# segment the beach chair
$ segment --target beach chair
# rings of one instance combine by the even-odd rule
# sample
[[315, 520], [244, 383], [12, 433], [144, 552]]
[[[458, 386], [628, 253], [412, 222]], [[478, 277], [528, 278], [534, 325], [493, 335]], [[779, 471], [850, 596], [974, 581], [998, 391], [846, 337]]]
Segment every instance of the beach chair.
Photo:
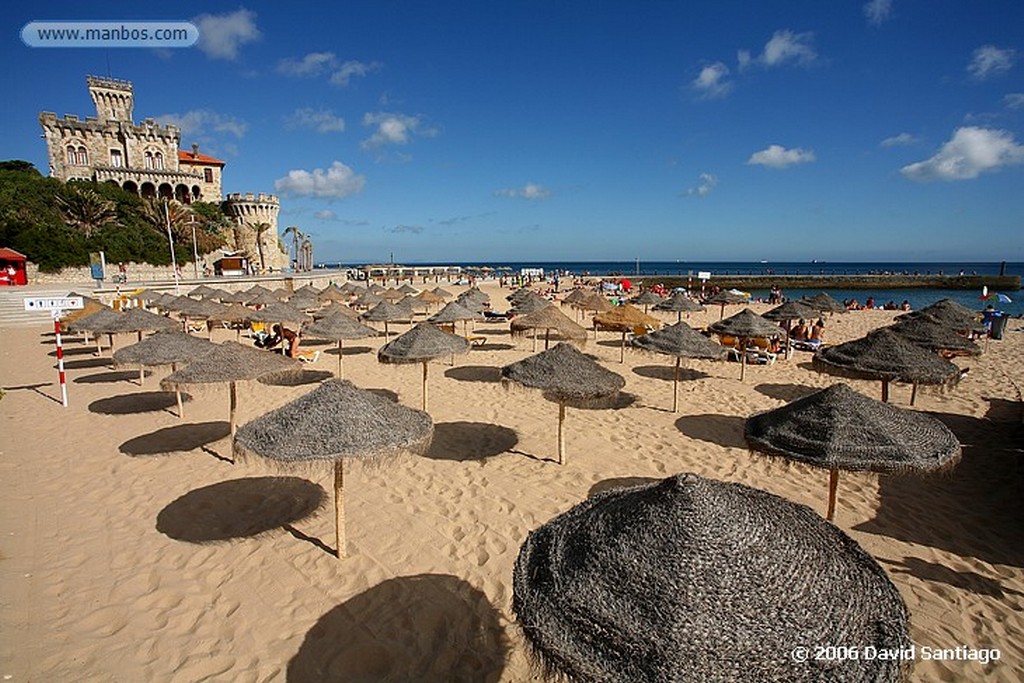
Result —
[[320, 356], [321, 352], [320, 350], [316, 350], [298, 354], [297, 359], [303, 362], [308, 363], [316, 363]]

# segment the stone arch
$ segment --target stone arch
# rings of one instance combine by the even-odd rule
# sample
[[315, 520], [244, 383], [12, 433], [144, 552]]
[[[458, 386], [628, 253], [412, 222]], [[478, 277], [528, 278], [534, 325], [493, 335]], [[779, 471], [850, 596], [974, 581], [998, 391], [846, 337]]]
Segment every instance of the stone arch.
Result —
[[140, 193], [143, 198], [151, 199], [156, 197], [156, 188], [153, 183], [149, 182], [143, 182], [140, 188]]
[[199, 201], [201, 198], [201, 190], [198, 185], [194, 185], [191, 190], [192, 194], [193, 201]]
[[153, 155], [153, 160], [154, 166], [156, 170], [164, 170], [164, 158], [162, 152], [158, 151]]
[[153, 154], [148, 150], [144, 152], [144, 169], [154, 169], [153, 158]]
[[160, 198], [165, 198], [170, 199], [174, 198], [174, 191], [171, 185], [167, 183], [162, 183], [158, 189], [158, 193]]
[[174, 198], [178, 201], [184, 204], [190, 203], [191, 199], [190, 191], [186, 185], [180, 184], [175, 187], [174, 194]]
[[75, 149], [73, 145], [68, 145], [66, 149], [66, 161], [67, 165], [77, 165], [77, 154]]
[[139, 189], [135, 182], [129, 180], [125, 181], [122, 187], [124, 190], [135, 194], [139, 194]]
[[79, 165], [88, 165], [89, 163], [88, 154], [87, 149], [83, 146], [79, 146], [77, 150], [77, 161]]

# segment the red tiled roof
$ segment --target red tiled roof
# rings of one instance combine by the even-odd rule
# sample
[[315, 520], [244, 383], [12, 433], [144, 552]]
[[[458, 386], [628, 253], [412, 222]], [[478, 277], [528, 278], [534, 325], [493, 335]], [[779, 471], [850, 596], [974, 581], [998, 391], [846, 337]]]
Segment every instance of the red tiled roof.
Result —
[[225, 162], [203, 154], [184, 150], [178, 150], [178, 155], [179, 163], [183, 163], [197, 165], [213, 165], [224, 166]]
[[26, 256], [12, 249], [4, 247], [0, 247], [0, 259], [6, 260], [23, 261], [27, 260]]

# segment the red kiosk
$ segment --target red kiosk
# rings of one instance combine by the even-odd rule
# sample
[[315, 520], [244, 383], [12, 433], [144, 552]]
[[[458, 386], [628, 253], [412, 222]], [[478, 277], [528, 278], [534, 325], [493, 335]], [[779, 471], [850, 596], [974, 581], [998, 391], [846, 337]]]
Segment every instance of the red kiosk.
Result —
[[26, 256], [12, 249], [4, 247], [0, 247], [0, 286], [27, 285]]

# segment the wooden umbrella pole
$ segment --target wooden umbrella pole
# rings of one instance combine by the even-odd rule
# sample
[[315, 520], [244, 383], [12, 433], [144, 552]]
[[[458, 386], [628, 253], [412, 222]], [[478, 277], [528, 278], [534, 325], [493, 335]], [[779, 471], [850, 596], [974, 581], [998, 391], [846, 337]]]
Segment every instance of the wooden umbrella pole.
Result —
[[[183, 419], [183, 401], [181, 395], [180, 389], [176, 389], [175, 392], [178, 411], [178, 415], [179, 419]], [[176, 363], [171, 363], [172, 373], [176, 371]]]
[[343, 368], [343, 340], [339, 339], [338, 342], [338, 353], [339, 357], [338, 362], [338, 377], [342, 379], [344, 375]]
[[621, 339], [620, 354], [620, 363], [624, 363], [624, 352], [626, 344], [626, 332], [622, 331]]
[[343, 487], [344, 481], [343, 468], [343, 460], [339, 459], [335, 464], [334, 473], [335, 516], [336, 524], [336, 553], [339, 560], [346, 556], [346, 550], [347, 542], [345, 530], [345, 520], [343, 498]]
[[145, 369], [144, 365], [140, 364], [139, 369], [139, 382], [140, 386], [144, 386], [145, 373]]
[[558, 441], [558, 464], [564, 464], [565, 447], [564, 438], [565, 403], [559, 403]]
[[886, 379], [882, 379], [882, 387], [881, 398], [882, 402], [889, 402], [889, 381]]
[[237, 405], [237, 397], [236, 382], [231, 381], [229, 385], [229, 394], [230, 408], [229, 415], [230, 437], [234, 438], [236, 431], [236, 425], [235, 421]]
[[423, 361], [422, 384], [422, 409], [425, 413], [427, 410], [427, 395], [428, 389], [427, 385], [428, 371], [428, 365], [426, 360]]
[[677, 324], [681, 322], [682, 315], [682, 311], [677, 311]]
[[536, 352], [537, 348], [537, 343], [538, 331], [535, 327], [533, 331], [532, 348], [532, 352]]
[[833, 522], [836, 504], [836, 496], [838, 480], [838, 469], [833, 468], [830, 470], [829, 489], [829, 495], [827, 515], [827, 520]]
[[96, 356], [102, 356], [102, 351], [101, 346], [100, 337], [99, 333], [94, 333], [94, 338], [96, 345]]
[[912, 407], [915, 403], [917, 391], [918, 386], [917, 383], [912, 383], [912, 392], [910, 400], [910, 404]]
[[745, 338], [740, 338], [740, 349], [739, 349], [741, 357], [741, 370], [740, 377], [741, 383], [744, 379], [744, 374], [746, 362], [746, 342]]
[[679, 372], [681, 360], [677, 355], [675, 360], [673, 382], [673, 408], [672, 406], [673, 413], [677, 412], [677, 401]]
[[548, 350], [549, 348], [550, 332], [550, 328], [545, 328], [545, 347], [544, 345], [545, 350]]

